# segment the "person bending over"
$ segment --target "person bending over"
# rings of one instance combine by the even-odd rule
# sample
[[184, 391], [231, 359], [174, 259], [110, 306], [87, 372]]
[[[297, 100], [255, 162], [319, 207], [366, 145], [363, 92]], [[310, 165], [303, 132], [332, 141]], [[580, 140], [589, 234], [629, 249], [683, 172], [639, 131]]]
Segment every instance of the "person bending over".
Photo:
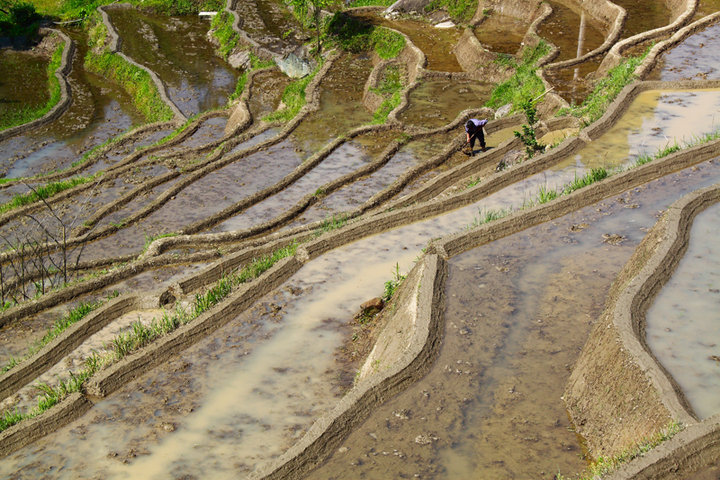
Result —
[[470, 155], [472, 155], [475, 142], [476, 138], [477, 139], [483, 152], [486, 151], [486, 145], [484, 135], [483, 128], [487, 123], [486, 119], [478, 120], [480, 119], [470, 119], [466, 122], [465, 127], [467, 138], [467, 142], [470, 146]]

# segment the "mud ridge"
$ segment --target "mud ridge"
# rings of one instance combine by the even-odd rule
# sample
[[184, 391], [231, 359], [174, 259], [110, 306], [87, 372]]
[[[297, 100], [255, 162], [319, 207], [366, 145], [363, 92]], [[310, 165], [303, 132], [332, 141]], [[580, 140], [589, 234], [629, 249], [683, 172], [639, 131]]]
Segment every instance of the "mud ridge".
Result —
[[[147, 72], [155, 84], [162, 101], [173, 111], [175, 117], [175, 121], [179, 123], [187, 120], [174, 102], [168, 97], [165, 85], [155, 72], [143, 65], [135, 61], [123, 53], [119, 51], [119, 45], [120, 39], [119, 35], [112, 24], [106, 11], [107, 6], [100, 6], [96, 9], [101, 15], [103, 23], [107, 30], [110, 40], [108, 48], [110, 52], [119, 56], [129, 63]], [[113, 4], [111, 8], [133, 8], [132, 4], [122, 3], [117, 4]]]
[[58, 119], [69, 107], [72, 101], [72, 92], [67, 77], [72, 67], [72, 60], [75, 50], [75, 46], [71, 39], [62, 32], [55, 29], [41, 29], [40, 33], [46, 35], [51, 32], [58, 35], [64, 43], [64, 48], [60, 64], [54, 74], [60, 85], [60, 98], [55, 106], [47, 113], [43, 117], [21, 125], [0, 131], [0, 141], [31, 130], [38, 127], [52, 122]]
[[[685, 425], [696, 424], [697, 420], [680, 389], [647, 347], [645, 339], [645, 313], [658, 292], [671, 277], [687, 248], [693, 219], [704, 209], [720, 201], [720, 185], [716, 184], [687, 195], [671, 205], [638, 247], [611, 289], [606, 310], [591, 334], [569, 379], [564, 397], [570, 415], [593, 455], [612, 455], [632, 445], [638, 440], [664, 428], [671, 419]], [[617, 394], [616, 385], [622, 385], [623, 395]], [[715, 436], [720, 435], [720, 429], [716, 428]], [[619, 417], [623, 418], [622, 422], [613, 421]], [[610, 356], [616, 359], [605, 362]], [[633, 396], [630, 402], [625, 396]]]
[[603, 60], [595, 75], [599, 78], [603, 77], [608, 71], [619, 64], [622, 60], [625, 53], [631, 48], [644, 42], [658, 38], [675, 31], [687, 24], [692, 18], [696, 11], [699, 5], [699, 0], [687, 0], [679, 5], [677, 1], [665, 1], [675, 17], [674, 21], [667, 25], [635, 35], [615, 43]]

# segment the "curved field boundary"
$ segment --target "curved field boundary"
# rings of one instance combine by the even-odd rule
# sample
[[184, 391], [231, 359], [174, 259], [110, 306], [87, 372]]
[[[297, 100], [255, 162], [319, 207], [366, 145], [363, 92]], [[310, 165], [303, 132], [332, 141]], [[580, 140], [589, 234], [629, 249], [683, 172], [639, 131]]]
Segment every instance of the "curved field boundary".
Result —
[[716, 415], [701, 423], [690, 426], [670, 439], [649, 452], [618, 469], [614, 474], [607, 476], [605, 480], [624, 480], [628, 479], [643, 480], [672, 479], [686, 479], [688, 474], [720, 462], [720, 416]]
[[[107, 205], [102, 211], [105, 215], [116, 210], [129, 200], [129, 196], [138, 194], [149, 189], [178, 177], [184, 173], [191, 173], [187, 177], [180, 181], [164, 192], [147, 205], [126, 219], [123, 227], [130, 225], [146, 217], [169, 200], [184, 188], [208, 174], [238, 160], [282, 141], [293, 131], [302, 120], [306, 116], [319, 108], [319, 86], [320, 82], [329, 69], [333, 62], [340, 55], [334, 55], [329, 58], [313, 80], [308, 86], [306, 95], [309, 99], [296, 116], [275, 136], [265, 141], [229, 156], [223, 158], [220, 153], [210, 156], [203, 161], [196, 164], [186, 166], [183, 172], [173, 171], [147, 181], [125, 196], [117, 201]], [[97, 229], [89, 231], [67, 239], [66, 243], [68, 247], [74, 246], [106, 236], [118, 231], [121, 227], [110, 224]], [[87, 183], [65, 191], [51, 198], [55, 202], [64, 200], [81, 191], [95, 187], [94, 183]], [[5, 216], [16, 217], [30, 208], [40, 208], [43, 204], [36, 203], [10, 211], [0, 218], [0, 225], [6, 220]], [[18, 253], [10, 252], [0, 253], [0, 261], [6, 261], [11, 258], [15, 258]], [[100, 181], [107, 181], [118, 176], [122, 171], [116, 170], [110, 175], [104, 175]], [[44, 247], [51, 250], [57, 246], [47, 243]], [[139, 164], [130, 165], [124, 165], [124, 168], [133, 168]], [[92, 220], [99, 221], [96, 215]]]
[[55, 29], [41, 29], [42, 33], [52, 32], [58, 35], [64, 43], [64, 49], [62, 55], [61, 62], [54, 74], [59, 83], [60, 89], [60, 98], [57, 104], [47, 113], [42, 117], [27, 123], [0, 131], [0, 141], [29, 131], [38, 127], [52, 122], [58, 119], [69, 107], [72, 101], [72, 92], [67, 77], [72, 68], [72, 60], [75, 50], [75, 46], [71, 39], [62, 32]]
[[[103, 23], [107, 30], [110, 40], [108, 48], [110, 52], [119, 56], [129, 63], [147, 72], [153, 81], [163, 102], [173, 111], [176, 122], [183, 122], [187, 120], [185, 116], [168, 96], [166, 88], [164, 84], [154, 71], [130, 58], [119, 50], [120, 37], [112, 24], [106, 11], [107, 6], [100, 6], [96, 9], [101, 15]], [[111, 8], [133, 8], [132, 5], [125, 3], [113, 4]]]
[[[295, 256], [280, 262], [254, 282], [243, 286], [226, 301], [207, 312], [204, 321], [191, 323], [160, 341], [145, 348], [103, 373], [102, 377], [95, 378], [89, 390], [94, 395], [104, 395], [130, 380], [154, 367], [160, 362], [211, 332], [252, 303], [261, 295], [283, 282], [306, 262], [330, 250], [364, 237], [435, 215], [468, 203], [474, 196], [482, 192], [476, 187], [459, 195], [377, 215], [352, 223], [337, 231], [326, 234], [301, 246]], [[720, 151], [720, 141], [716, 141], [675, 154], [610, 178], [543, 205], [510, 216], [489, 225], [482, 226], [472, 231], [452, 236], [437, 243], [430, 243], [429, 253], [447, 257], [496, 239], [525, 229], [533, 225], [547, 221], [654, 179], [718, 155]], [[576, 138], [569, 140], [556, 151], [540, 157], [562, 158], [560, 154], [568, 154], [581, 140]], [[513, 168], [508, 171], [519, 178], [525, 178], [519, 172], [522, 168]], [[3, 315], [6, 319], [9, 313], [16, 314], [19, 309], [15, 308]], [[315, 233], [305, 229], [305, 239]], [[16, 434], [14, 427], [8, 430], [7, 435]], [[539, 165], [538, 161], [519, 165]]]
[[598, 78], [602, 77], [612, 68], [618, 65], [623, 59], [623, 55], [631, 48], [647, 41], [661, 37], [677, 30], [689, 22], [692, 18], [697, 10], [699, 4], [699, 0], [685, 0], [684, 4], [670, 1], [665, 1], [676, 16], [673, 22], [665, 26], [643, 32], [623, 40], [615, 44], [610, 50], [603, 60], [596, 73]]
[[[671, 205], [642, 242], [624, 268], [612, 288], [607, 307], [600, 322], [593, 330], [567, 384], [565, 399], [569, 413], [581, 435], [585, 438], [593, 455], [616, 453], [639, 439], [665, 427], [670, 419], [688, 425], [698, 423], [681, 390], [660, 364], [646, 345], [645, 334], [645, 313], [656, 295], [670, 278], [687, 249], [692, 223], [696, 215], [709, 206], [720, 201], [720, 183], [687, 195]], [[631, 403], [607, 388], [612, 389], [620, 383], [625, 391], [636, 396], [637, 401]], [[611, 420], [621, 416], [624, 422], [616, 423]], [[603, 362], [611, 356], [617, 360]]]
[[639, 78], [644, 78], [652, 69], [656, 64], [661, 54], [677, 45], [691, 35], [706, 28], [712, 24], [720, 20], [720, 11], [700, 19], [680, 29], [668, 39], [654, 45], [643, 62], [635, 69], [635, 75]]
[[607, 0], [599, 2], [577, 0], [581, 8], [583, 8], [594, 18], [601, 23], [610, 26], [609, 32], [601, 46], [577, 58], [557, 62], [546, 65], [544, 69], [560, 69], [574, 66], [602, 55], [609, 50], [619, 39], [626, 20], [627, 14], [625, 9]]
[[240, 17], [235, 8], [238, 0], [227, 0], [224, 9], [233, 16], [232, 29], [239, 35], [240, 39], [245, 45], [249, 46], [252, 52], [259, 57], [266, 60], [273, 60], [279, 55], [263, 47], [249, 36], [245, 31], [240, 28]]
[[443, 310], [444, 304], [444, 285], [448, 267], [443, 259], [435, 255], [426, 255], [414, 268], [403, 283], [394, 301], [395, 313], [390, 319], [380, 335], [389, 339], [390, 346], [383, 356], [390, 364], [380, 366], [380, 373], [364, 378], [347, 393], [333, 410], [316, 421], [298, 442], [262, 472], [253, 473], [249, 478], [258, 479], [300, 478], [324, 460], [341, 445], [347, 433], [360, 424], [381, 401], [401, 391], [426, 374], [439, 350], [444, 324]]
[[23, 361], [5, 373], [0, 376], [0, 400], [3, 400], [49, 369], [84, 342], [83, 341], [103, 328], [122, 315], [138, 308], [141, 304], [140, 297], [134, 296], [126, 296], [112, 300], [73, 325], [31, 357]]

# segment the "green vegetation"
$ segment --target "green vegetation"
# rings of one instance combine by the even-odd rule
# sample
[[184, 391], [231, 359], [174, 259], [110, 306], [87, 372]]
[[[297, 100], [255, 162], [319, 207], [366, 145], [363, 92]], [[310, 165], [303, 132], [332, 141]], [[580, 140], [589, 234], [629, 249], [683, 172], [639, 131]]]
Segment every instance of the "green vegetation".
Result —
[[322, 10], [326, 9], [337, 3], [337, 0], [286, 0], [296, 18], [302, 22], [305, 27], [311, 26], [315, 29], [316, 37], [315, 54], [320, 58], [322, 45], [323, 27]]
[[14, 196], [12, 200], [4, 204], [0, 204], [0, 213], [4, 213], [11, 210], [40, 200], [49, 198], [63, 191], [74, 187], [78, 185], [87, 183], [95, 179], [95, 175], [87, 177], [73, 177], [67, 180], [55, 182], [51, 182], [42, 186], [36, 188], [35, 190], [25, 194], [18, 194]]
[[389, 6], [396, 2], [393, 0], [354, 0], [348, 4], [348, 8], [351, 8], [367, 6]]
[[326, 218], [322, 223], [316, 230], [315, 237], [317, 237], [324, 233], [339, 229], [343, 227], [347, 224], [349, 219], [348, 215], [344, 214], [337, 215], [333, 214], [332, 217]]
[[374, 113], [372, 123], [375, 124], [381, 124], [385, 123], [390, 112], [396, 108], [402, 102], [403, 75], [398, 66], [389, 66], [383, 73], [383, 77], [376, 88], [372, 88], [371, 91], [385, 98], [382, 103]]
[[32, 37], [36, 35], [39, 28], [42, 17], [36, 11], [35, 6], [31, 3], [22, 1], [20, 2], [5, 0], [0, 2], [0, 36], [15, 37]]
[[121, 334], [114, 338], [110, 345], [112, 351], [111, 355], [100, 356], [95, 352], [86, 358], [84, 368], [77, 372], [69, 371], [69, 380], [61, 380], [56, 388], [47, 384], [36, 385], [43, 395], [39, 398], [37, 407], [26, 413], [6, 411], [0, 414], [0, 432], [25, 419], [37, 416], [50, 408], [72, 393], [81, 391], [85, 381], [98, 371], [160, 337], [191, 321], [227, 297], [236, 286], [253, 280], [269, 269], [281, 259], [294, 255], [297, 249], [297, 243], [293, 243], [270, 254], [254, 260], [239, 271], [222, 278], [203, 294], [196, 294], [193, 304], [188, 312], [178, 305], [173, 313], [165, 312], [160, 319], [153, 319], [148, 327], [137, 321], [131, 325], [130, 331]]
[[497, 63], [515, 68], [515, 72], [511, 78], [495, 87], [492, 92], [486, 106], [496, 109], [509, 103], [513, 104], [513, 110], [519, 109], [524, 102], [536, 100], [544, 91], [544, 86], [541, 79], [536, 74], [537, 62], [550, 51], [549, 45], [541, 40], [535, 47], [526, 47], [523, 51], [523, 56], [519, 63], [509, 56], [505, 55], [498, 56]]
[[[682, 430], [682, 426], [674, 421], [667, 425], [664, 429], [648, 437], [644, 438], [631, 447], [612, 457], [600, 457], [591, 463], [585, 472], [580, 475], [576, 480], [592, 480], [597, 479], [614, 471], [617, 467], [634, 459], [648, 452], [663, 442], [669, 439]], [[558, 474], [554, 477], [560, 480], [569, 480], [569, 478]]]
[[558, 112], [558, 116], [571, 115], [581, 119], [585, 125], [589, 125], [601, 117], [605, 112], [608, 106], [617, 96], [623, 88], [629, 84], [636, 78], [634, 74], [635, 69], [639, 66], [647, 55], [651, 47], [642, 55], [628, 58], [620, 64], [609, 71], [606, 76], [599, 81], [593, 90], [583, 102], [581, 105], [563, 109]]
[[477, 2], [473, 2], [469, 0], [432, 0], [425, 8], [426, 13], [438, 10], [445, 10], [456, 23], [459, 23], [469, 21], [473, 16], [477, 7]]
[[[56, 338], [69, 327], [77, 322], [99, 307], [103, 304], [102, 299], [94, 302], [82, 302], [76, 307], [72, 309], [65, 315], [55, 321], [42, 338], [38, 340], [28, 348], [25, 354], [20, 359], [12, 358], [0, 371], [0, 373], [4, 373], [10, 370], [18, 364], [34, 355], [46, 345]], [[117, 297], [119, 293], [115, 290], [107, 299]]]
[[85, 67], [89, 70], [114, 81], [129, 93], [138, 109], [149, 122], [168, 121], [174, 119], [174, 114], [172, 110], [162, 99], [155, 84], [149, 74], [144, 70], [126, 61], [119, 55], [108, 51], [105, 46], [107, 30], [103, 23], [98, 21], [89, 31], [89, 49], [85, 58]]
[[514, 131], [514, 135], [522, 141], [526, 148], [526, 152], [527, 158], [532, 158], [536, 152], [541, 152], [545, 150], [545, 145], [540, 144], [537, 140], [534, 126], [537, 120], [535, 104], [529, 100], [525, 100], [520, 104], [520, 108], [524, 111], [528, 123], [522, 125], [522, 132]]
[[[132, 4], [143, 9], [166, 15], [183, 15], [195, 13], [202, 11], [217, 11], [222, 9], [224, 5], [223, 0], [128, 0]], [[33, 2], [41, 13], [65, 20], [86, 18], [93, 14], [98, 6], [113, 3], [113, 0], [34, 0]]]
[[212, 34], [218, 41], [220, 45], [218, 50], [221, 56], [226, 60], [230, 54], [236, 47], [239, 41], [239, 35], [232, 27], [232, 25], [234, 18], [228, 11], [223, 10], [213, 17], [211, 24]]
[[247, 83], [249, 73], [252, 71], [270, 67], [274, 65], [274, 60], [263, 60], [251, 52], [249, 53], [250, 61], [250, 69], [245, 71], [239, 75], [236, 85], [235, 91], [230, 96], [228, 102], [230, 103], [241, 97]]
[[384, 283], [384, 287], [383, 300], [386, 302], [390, 301], [393, 296], [395, 292], [402, 282], [406, 277], [406, 275], [401, 275], [399, 272], [399, 264], [396, 263], [396, 267], [394, 273], [394, 278]]
[[287, 85], [282, 95], [281, 100], [284, 107], [280, 110], [273, 112], [262, 119], [267, 122], [280, 121], [285, 122], [290, 120], [295, 117], [300, 110], [306, 103], [306, 94], [305, 90], [310, 82], [315, 76], [322, 65], [319, 64], [315, 71], [311, 74], [305, 77], [295, 80]]
[[[174, 233], [172, 232], [170, 233], [159, 234], [157, 235], [151, 236], [145, 235], [145, 241], [143, 249], [143, 251], [147, 250], [148, 247], [156, 240], [163, 238], [167, 238], [174, 237], [178, 235], [178, 233]], [[121, 228], [123, 227], [118, 227]]]
[[47, 72], [49, 93], [49, 97], [46, 103], [36, 108], [29, 107], [0, 114], [0, 130], [4, 130], [9, 128], [27, 123], [42, 117], [50, 111], [59, 102], [61, 95], [61, 88], [60, 83], [55, 73], [61, 64], [65, 45], [62, 41], [55, 50], [47, 67]]
[[377, 27], [369, 23], [360, 20], [345, 13], [336, 13], [329, 22], [327, 30], [339, 47], [350, 52], [359, 52], [374, 49], [382, 59], [396, 58], [405, 46], [405, 38], [400, 34], [384, 27]]

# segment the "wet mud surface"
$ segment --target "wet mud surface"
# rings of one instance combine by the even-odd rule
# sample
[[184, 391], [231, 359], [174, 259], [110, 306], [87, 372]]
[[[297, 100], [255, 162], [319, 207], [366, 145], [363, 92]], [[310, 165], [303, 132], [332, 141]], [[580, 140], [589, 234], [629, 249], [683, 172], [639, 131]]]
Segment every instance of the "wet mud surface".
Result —
[[[404, 392], [377, 408], [361, 427], [353, 431], [330, 460], [307, 477], [313, 479], [370, 478], [552, 478], [557, 472], [570, 476], [586, 467], [581, 447], [572, 431], [560, 398], [572, 366], [596, 317], [602, 312], [606, 291], [647, 231], [655, 223], [657, 212], [688, 192], [717, 181], [720, 171], [715, 161], [673, 175], [540, 226], [455, 257], [450, 261], [443, 345], [430, 373]], [[609, 233], [620, 236], [621, 242], [607, 243]]]
[[200, 16], [165, 17], [139, 12], [132, 9], [109, 9], [108, 14], [121, 39], [120, 50], [131, 58], [153, 70], [164, 82], [168, 91], [168, 95], [184, 115], [189, 116], [211, 109], [224, 106], [230, 94], [234, 91], [238, 73], [214, 54], [215, 47], [207, 40], [207, 33], [210, 27], [210, 21]]
[[492, 52], [508, 54], [512, 55], [516, 54], [521, 47], [522, 41], [530, 25], [515, 18], [492, 12], [489, 16], [485, 18], [481, 24], [475, 27], [474, 32], [478, 40]]
[[678, 383], [696, 414], [703, 420], [720, 412], [720, 253], [716, 240], [720, 232], [720, 205], [714, 205], [696, 216], [692, 226], [688, 248], [674, 273], [655, 298], [646, 315], [646, 340], [653, 354]]
[[128, 95], [113, 84], [91, 73], [84, 71], [82, 65], [87, 41], [84, 33], [67, 28], [66, 32], [75, 42], [77, 50], [73, 58], [73, 68], [68, 78], [73, 96], [73, 100], [68, 110], [56, 121], [28, 132], [0, 142], [0, 157], [7, 159], [5, 176], [11, 178], [35, 175], [69, 167], [72, 162], [79, 160], [83, 153], [96, 146], [136, 125], [143, 123], [142, 117], [135, 109]]
[[492, 84], [475, 81], [464, 81], [438, 80], [426, 78], [415, 88], [411, 92], [409, 98], [409, 105], [397, 118], [407, 124], [420, 126], [428, 128], [436, 128], [447, 124], [454, 120], [461, 111], [468, 109], [481, 108], [487, 101], [493, 88]]
[[0, 104], [2, 108], [0, 112], [0, 122], [12, 118], [18, 113], [26, 109], [34, 109], [45, 104], [49, 97], [48, 89], [43, 87], [48, 85], [47, 67], [49, 63], [49, 59], [43, 56], [26, 51], [5, 48], [0, 50], [0, 91]]
[[271, 0], [252, 0], [235, 3], [235, 9], [240, 17], [240, 27], [254, 40], [264, 47], [276, 53], [287, 53], [309, 39], [309, 35], [305, 35], [297, 21], [288, 10], [281, 8], [279, 2]]

